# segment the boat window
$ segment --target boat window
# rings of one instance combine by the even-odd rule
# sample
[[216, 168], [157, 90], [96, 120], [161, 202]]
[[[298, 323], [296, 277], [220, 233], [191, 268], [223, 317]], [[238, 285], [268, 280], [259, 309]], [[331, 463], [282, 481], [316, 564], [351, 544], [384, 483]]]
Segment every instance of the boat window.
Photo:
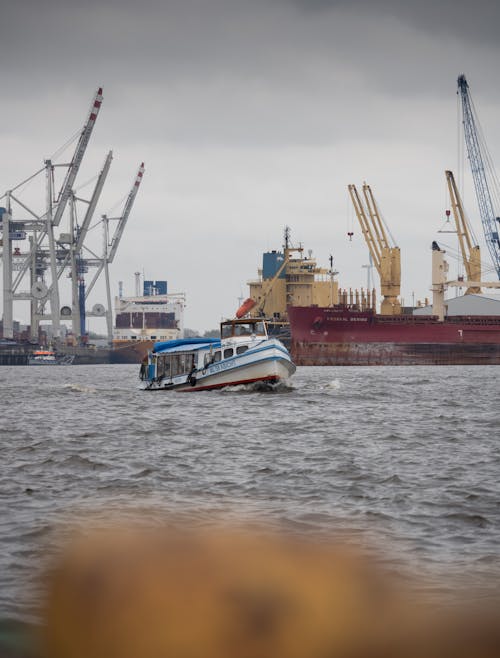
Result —
[[231, 324], [223, 324], [221, 327], [221, 338], [228, 338], [232, 336], [232, 329], [233, 325]]
[[254, 327], [253, 323], [246, 323], [242, 324], [235, 324], [234, 327], [234, 335], [237, 336], [250, 336], [254, 331], [253, 327]]
[[168, 376], [170, 375], [170, 357], [167, 355], [157, 356], [157, 368], [156, 375], [157, 377]]
[[179, 374], [180, 368], [179, 359], [179, 355], [175, 354], [171, 356], [171, 372], [172, 376], [177, 376], [175, 375]]
[[233, 348], [228, 348], [224, 350], [224, 358], [229, 358], [233, 356], [234, 352]]
[[236, 353], [239, 354], [241, 354], [248, 350], [248, 346], [247, 345], [244, 345], [237, 347]]
[[195, 357], [194, 353], [188, 353], [184, 354], [173, 354], [171, 357], [171, 376], [189, 373], [193, 369], [195, 361], [194, 362]]
[[219, 350], [214, 353], [214, 357], [213, 361], [215, 362], [219, 362], [221, 359], [221, 351]]
[[265, 327], [263, 322], [262, 321], [254, 324], [254, 333], [258, 335], [265, 335], [266, 333]]

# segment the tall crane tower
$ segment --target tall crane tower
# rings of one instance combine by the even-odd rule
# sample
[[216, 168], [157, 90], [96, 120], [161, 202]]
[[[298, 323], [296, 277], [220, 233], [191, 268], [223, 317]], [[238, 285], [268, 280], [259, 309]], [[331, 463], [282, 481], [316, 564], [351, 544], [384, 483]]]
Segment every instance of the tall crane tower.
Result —
[[380, 213], [370, 186], [364, 183], [363, 188], [364, 202], [361, 198], [355, 185], [351, 184], [348, 188], [351, 199], [374, 265], [380, 277], [381, 291], [382, 295], [381, 310], [382, 315], [398, 315], [402, 312], [399, 300], [401, 281], [400, 249], [394, 244], [394, 240], [389, 231], [385, 229]]
[[[467, 220], [460, 195], [452, 171], [445, 171], [445, 173], [458, 239], [467, 279], [467, 281], [476, 282], [481, 281], [481, 255], [479, 246], [473, 244], [472, 233]], [[476, 286], [469, 286], [466, 290], [465, 294], [481, 294], [481, 288]]]
[[487, 246], [499, 279], [500, 279], [500, 242], [499, 238], [500, 222], [498, 211], [500, 197], [498, 183], [487, 147], [481, 133], [478, 119], [471, 99], [468, 82], [462, 73], [457, 79], [458, 89], [461, 99], [464, 134], [472, 174]]

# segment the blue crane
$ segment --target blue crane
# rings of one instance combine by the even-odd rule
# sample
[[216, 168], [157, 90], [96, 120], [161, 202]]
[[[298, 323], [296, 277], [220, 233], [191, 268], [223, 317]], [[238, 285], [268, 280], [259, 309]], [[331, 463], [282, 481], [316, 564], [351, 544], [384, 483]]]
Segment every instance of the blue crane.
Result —
[[488, 151], [480, 130], [479, 122], [470, 96], [469, 87], [464, 74], [458, 76], [458, 92], [461, 96], [463, 125], [466, 145], [482, 222], [486, 243], [499, 279], [500, 279], [500, 249], [499, 230], [500, 218], [495, 211], [492, 198], [493, 194], [497, 203], [499, 198], [498, 189], [498, 184]]

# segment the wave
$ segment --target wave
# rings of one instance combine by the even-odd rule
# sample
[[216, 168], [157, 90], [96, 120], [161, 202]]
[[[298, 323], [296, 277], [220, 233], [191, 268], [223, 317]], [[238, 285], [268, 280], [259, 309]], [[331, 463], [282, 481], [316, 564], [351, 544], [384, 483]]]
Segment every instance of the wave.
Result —
[[97, 389], [96, 389], [92, 387], [79, 384], [69, 383], [71, 384], [66, 384], [63, 388], [67, 390], [82, 393], [90, 393], [92, 394], [97, 392]]

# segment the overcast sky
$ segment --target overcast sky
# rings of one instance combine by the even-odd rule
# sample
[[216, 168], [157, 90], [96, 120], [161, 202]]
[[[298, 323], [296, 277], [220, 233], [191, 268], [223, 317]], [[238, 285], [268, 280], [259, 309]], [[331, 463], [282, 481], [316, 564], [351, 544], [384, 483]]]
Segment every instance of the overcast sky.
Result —
[[[240, 296], [248, 296], [246, 282], [255, 276], [264, 250], [281, 248], [284, 224], [291, 225], [293, 242], [305, 245], [325, 267], [332, 252], [342, 288], [365, 286], [367, 251], [348, 199], [347, 184], [369, 182], [402, 253], [402, 294], [406, 303], [430, 295], [430, 243], [435, 239], [456, 249], [456, 237], [436, 232], [443, 226], [447, 202], [444, 169], [460, 170], [456, 77], [465, 72], [494, 161], [500, 162], [500, 76], [499, 5], [488, 0], [431, 2], [304, 0], [45, 0], [3, 1], [0, 24], [0, 67], [2, 72], [0, 194], [29, 176], [82, 126], [95, 88], [104, 87], [104, 102], [77, 183], [77, 188], [98, 173], [108, 149], [114, 150], [114, 160], [97, 214], [119, 210], [115, 206], [130, 189], [138, 164], [144, 159], [147, 170], [111, 273], [113, 295], [123, 279], [126, 294], [134, 294], [133, 271], [145, 272], [147, 278], [168, 279], [169, 290], [187, 293], [186, 326], [202, 330], [216, 326], [221, 317], [234, 314]], [[484, 241], [466, 161], [463, 185], [465, 203], [481, 245]], [[44, 202], [43, 178], [23, 189], [21, 197], [41, 210]], [[27, 307], [16, 305], [15, 317], [27, 320]], [[92, 232], [95, 249], [100, 249], [100, 228]], [[103, 288], [98, 286], [92, 302], [104, 301]], [[60, 157], [61, 163], [71, 157], [71, 148]], [[61, 302], [69, 302], [64, 286]], [[90, 194], [91, 184], [78, 192]], [[352, 243], [346, 236], [354, 229]]]

